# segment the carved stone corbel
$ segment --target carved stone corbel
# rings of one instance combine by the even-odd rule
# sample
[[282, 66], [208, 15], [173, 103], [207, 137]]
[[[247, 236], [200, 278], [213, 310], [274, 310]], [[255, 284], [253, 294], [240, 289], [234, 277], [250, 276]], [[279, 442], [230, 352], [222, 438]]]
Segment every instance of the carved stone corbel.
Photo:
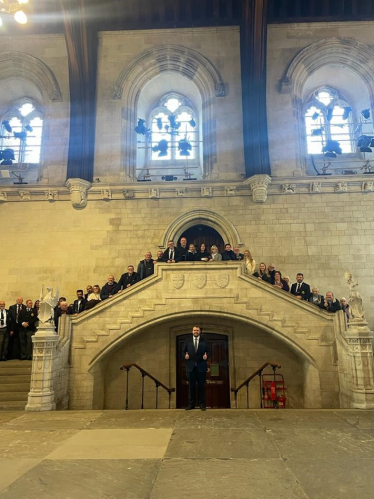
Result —
[[69, 189], [71, 197], [71, 201], [74, 208], [78, 209], [82, 209], [86, 207], [87, 203], [87, 194], [92, 185], [91, 183], [85, 180], [78, 178], [67, 179], [65, 186]]
[[250, 186], [252, 191], [253, 201], [256, 203], [262, 203], [266, 202], [267, 198], [267, 191], [268, 187], [271, 182], [271, 177], [267, 175], [255, 175], [251, 177], [245, 182]]
[[5, 192], [0, 192], [0, 202], [6, 202], [7, 200], [7, 193]]

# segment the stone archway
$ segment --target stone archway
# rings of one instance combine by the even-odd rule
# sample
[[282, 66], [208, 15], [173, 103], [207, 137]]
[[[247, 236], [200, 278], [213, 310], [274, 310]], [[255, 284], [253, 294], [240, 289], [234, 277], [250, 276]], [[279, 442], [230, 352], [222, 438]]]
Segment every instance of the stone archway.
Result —
[[159, 246], [161, 248], [166, 248], [168, 240], [174, 240], [176, 243], [180, 238], [184, 231], [196, 225], [202, 224], [215, 229], [222, 238], [223, 242], [229, 242], [233, 246], [242, 246], [243, 243], [238, 232], [233, 224], [227, 219], [221, 215], [211, 210], [203, 209], [196, 209], [183, 214], [174, 220], [165, 231], [163, 238]]

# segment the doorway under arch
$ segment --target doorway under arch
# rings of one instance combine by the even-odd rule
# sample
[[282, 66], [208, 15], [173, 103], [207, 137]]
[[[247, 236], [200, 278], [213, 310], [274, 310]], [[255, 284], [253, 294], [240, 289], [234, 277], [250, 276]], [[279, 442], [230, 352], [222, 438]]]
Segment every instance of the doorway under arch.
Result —
[[222, 237], [217, 230], [214, 229], [214, 228], [204, 224], [198, 224], [191, 227], [184, 231], [179, 240], [177, 244], [180, 244], [180, 239], [184, 236], [187, 240], [187, 244], [194, 244], [197, 249], [199, 249], [201, 244], [204, 242], [209, 253], [212, 245], [216, 245], [220, 254], [224, 249], [224, 242]]

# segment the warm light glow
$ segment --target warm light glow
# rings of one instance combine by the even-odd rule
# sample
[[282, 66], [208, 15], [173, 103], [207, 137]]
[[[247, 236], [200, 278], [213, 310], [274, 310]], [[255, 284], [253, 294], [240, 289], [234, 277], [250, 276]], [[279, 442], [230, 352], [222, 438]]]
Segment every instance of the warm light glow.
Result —
[[27, 22], [27, 17], [25, 13], [21, 10], [18, 10], [14, 15], [14, 20], [20, 24], [26, 24]]
[[1, 17], [0, 18], [0, 27], [1, 27], [3, 23]]
[[21, 4], [26, 4], [30, 1], [28, 0], [19, 0], [17, 1]]

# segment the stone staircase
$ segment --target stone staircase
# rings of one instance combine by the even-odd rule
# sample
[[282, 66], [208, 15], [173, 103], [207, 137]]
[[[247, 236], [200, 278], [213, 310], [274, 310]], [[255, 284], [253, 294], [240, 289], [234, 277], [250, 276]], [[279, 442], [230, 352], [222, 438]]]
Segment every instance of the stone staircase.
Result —
[[11, 360], [6, 362], [0, 362], [0, 410], [24, 410], [27, 402], [31, 379], [32, 362], [30, 361]]

